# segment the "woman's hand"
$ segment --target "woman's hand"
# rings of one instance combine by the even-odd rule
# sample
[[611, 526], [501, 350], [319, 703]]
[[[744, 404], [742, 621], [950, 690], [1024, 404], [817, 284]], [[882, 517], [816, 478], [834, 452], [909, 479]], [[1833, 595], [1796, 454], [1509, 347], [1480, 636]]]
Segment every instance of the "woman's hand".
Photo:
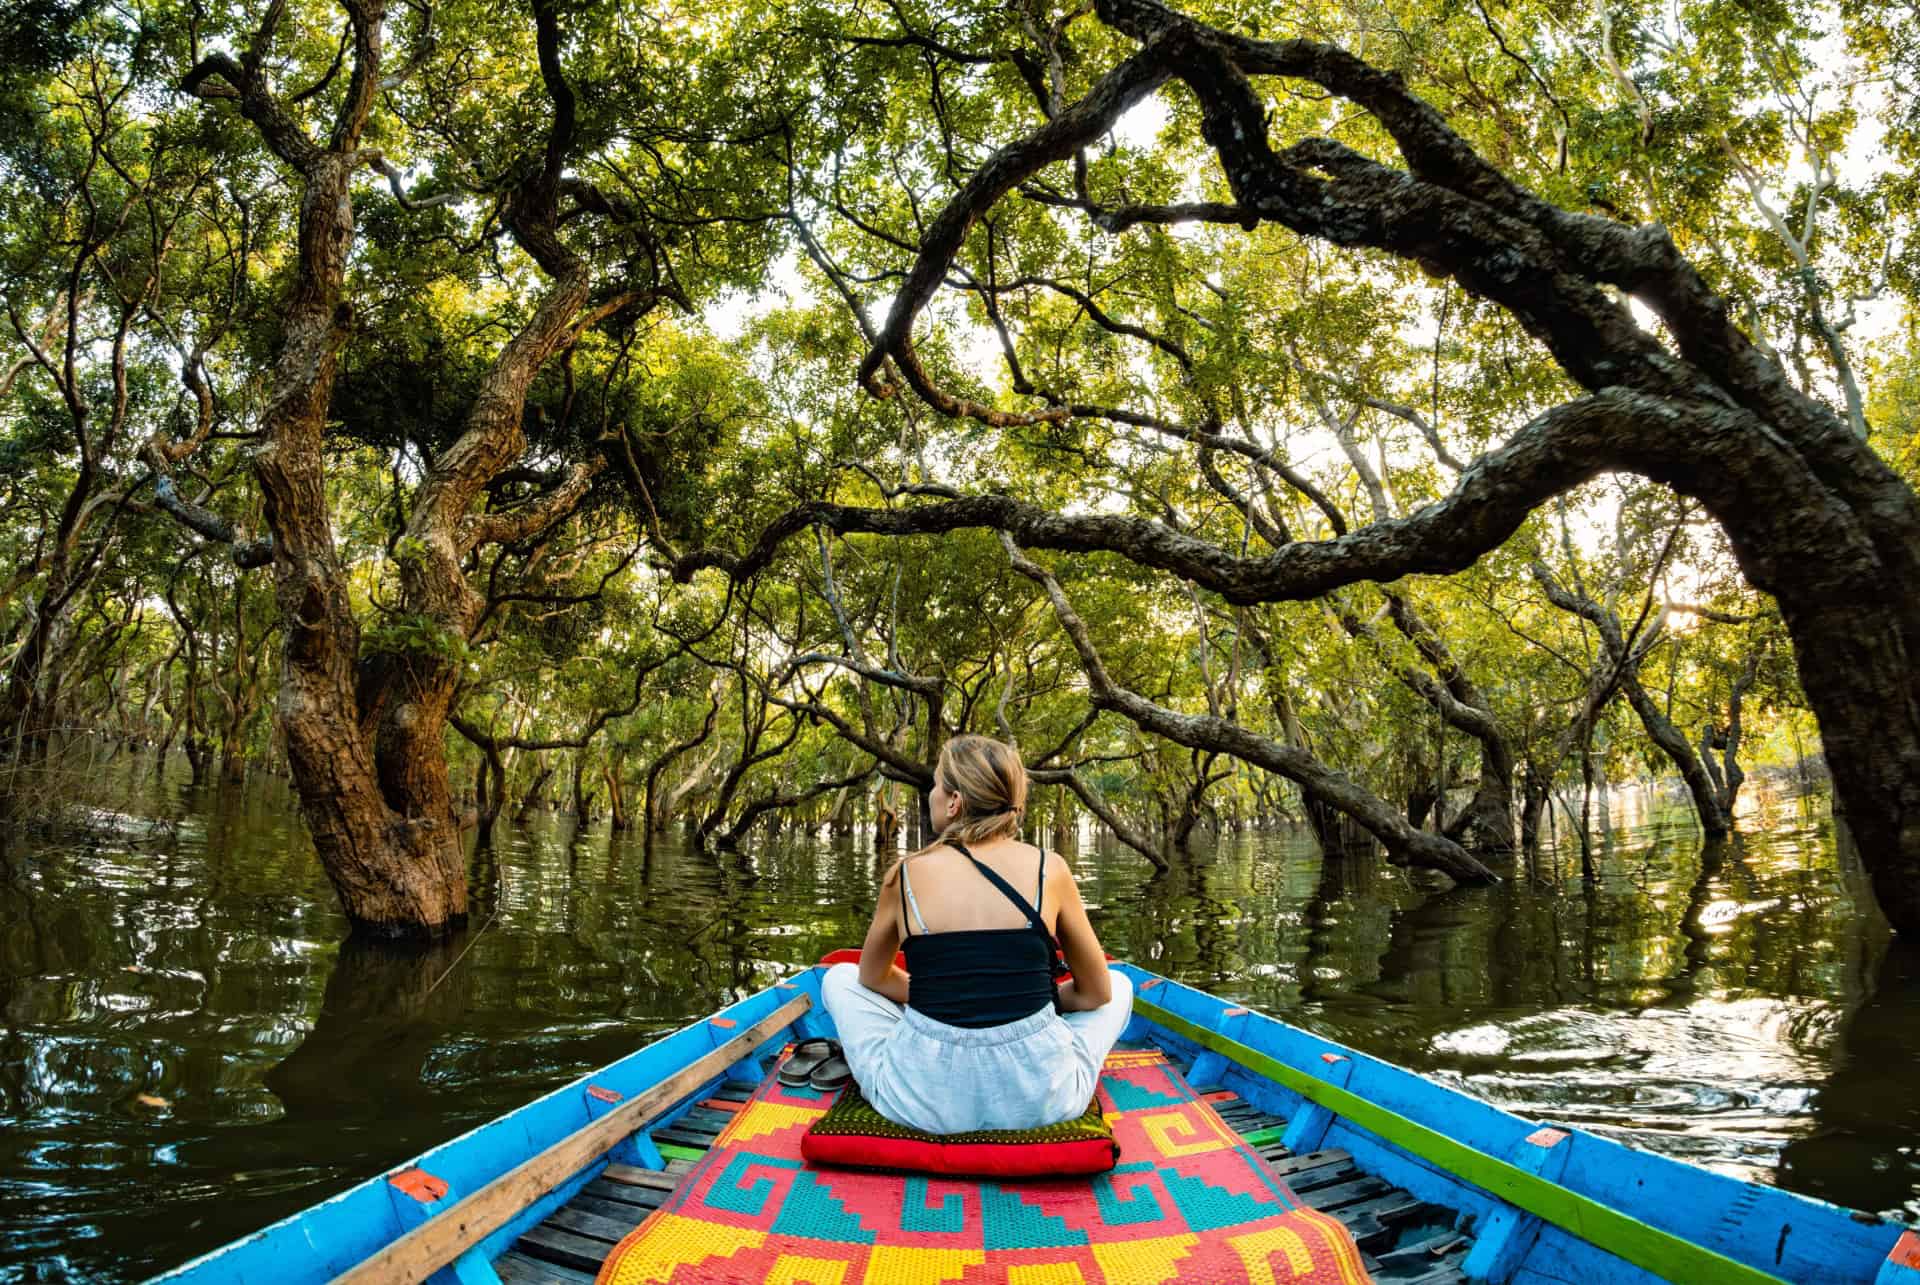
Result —
[[[1065, 1012], [1090, 1011], [1101, 1007], [1111, 999], [1111, 988], [1109, 982], [1107, 996], [1096, 1000], [1081, 990], [1075, 980], [1071, 979], [1059, 986], [1058, 990], [1060, 1011]], [[1102, 977], [1103, 983], [1108, 979]]]

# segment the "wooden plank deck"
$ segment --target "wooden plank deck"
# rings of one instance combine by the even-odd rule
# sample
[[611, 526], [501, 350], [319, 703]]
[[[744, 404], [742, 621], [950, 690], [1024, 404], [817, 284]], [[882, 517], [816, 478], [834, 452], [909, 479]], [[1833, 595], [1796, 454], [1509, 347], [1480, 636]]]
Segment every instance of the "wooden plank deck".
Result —
[[[1340, 1220], [1354, 1236], [1369, 1271], [1380, 1285], [1465, 1285], [1461, 1266], [1471, 1245], [1470, 1238], [1453, 1230], [1456, 1212], [1428, 1204], [1360, 1169], [1345, 1150], [1326, 1150], [1295, 1156], [1277, 1142], [1286, 1122], [1212, 1086], [1195, 1085], [1196, 1092], [1214, 1094], [1212, 1105], [1271, 1165], [1305, 1203]], [[568, 1204], [522, 1238], [494, 1264], [505, 1285], [588, 1285], [613, 1246], [664, 1201], [694, 1162], [680, 1154], [659, 1171], [612, 1165]], [[747, 1100], [750, 1088], [728, 1084], [671, 1126], [652, 1131], [651, 1137], [674, 1152], [703, 1152], [730, 1118], [728, 1104]]]

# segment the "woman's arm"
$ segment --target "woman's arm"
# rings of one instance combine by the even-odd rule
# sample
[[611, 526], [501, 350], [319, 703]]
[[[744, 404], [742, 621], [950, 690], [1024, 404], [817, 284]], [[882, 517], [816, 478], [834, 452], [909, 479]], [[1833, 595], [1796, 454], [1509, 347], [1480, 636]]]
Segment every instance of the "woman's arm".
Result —
[[883, 879], [873, 920], [863, 942], [859, 967], [860, 984], [904, 1006], [908, 999], [908, 974], [893, 962], [901, 943], [901, 933], [898, 913], [899, 883], [901, 863], [896, 862]]
[[1112, 999], [1112, 988], [1105, 953], [1091, 924], [1070, 868], [1062, 858], [1050, 855], [1049, 886], [1061, 890], [1055, 929], [1073, 979], [1060, 987], [1060, 1006], [1063, 1011], [1084, 1011], [1101, 1007]]

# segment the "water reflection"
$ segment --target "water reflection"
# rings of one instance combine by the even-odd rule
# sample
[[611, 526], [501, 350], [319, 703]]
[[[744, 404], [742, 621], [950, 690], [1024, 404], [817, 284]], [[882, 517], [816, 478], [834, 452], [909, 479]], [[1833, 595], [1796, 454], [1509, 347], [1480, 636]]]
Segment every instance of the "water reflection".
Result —
[[[709, 861], [669, 834], [653, 847], [541, 814], [474, 855], [472, 928], [429, 952], [339, 944], [345, 928], [279, 781], [184, 792], [132, 760], [102, 786], [101, 823], [92, 842], [13, 848], [0, 862], [0, 1280], [137, 1280], [336, 1191], [859, 937], [883, 863], [855, 845], [785, 839]], [[1085, 896], [1113, 952], [1464, 1086], [1515, 1109], [1870, 1209], [1920, 1211], [1920, 1109], [1908, 1085], [1920, 1046], [1920, 964], [1868, 913], [1858, 865], [1815, 806], [1777, 802], [1733, 842], [1704, 848], [1682, 812], [1625, 791], [1613, 829], [1595, 840], [1596, 877], [1583, 880], [1577, 847], [1547, 853], [1501, 886], [1467, 890], [1355, 857], [1323, 862], [1306, 837], [1280, 831], [1226, 836], [1215, 852], [1158, 875], [1127, 852], [1086, 841], [1076, 856]]]

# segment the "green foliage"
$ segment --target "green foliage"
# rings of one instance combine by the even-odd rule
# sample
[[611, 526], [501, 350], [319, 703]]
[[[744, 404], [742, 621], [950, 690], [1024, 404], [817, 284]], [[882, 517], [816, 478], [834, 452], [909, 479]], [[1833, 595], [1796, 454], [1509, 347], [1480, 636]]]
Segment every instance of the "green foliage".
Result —
[[[1464, 465], [1567, 396], [1568, 380], [1512, 317], [1396, 259], [1333, 252], [1274, 228], [1196, 222], [1107, 233], [1072, 206], [1230, 200], [1188, 93], [1165, 89], [1123, 126], [978, 219], [915, 341], [931, 377], [946, 390], [1004, 412], [1073, 405], [1093, 411], [1003, 428], [940, 417], [904, 391], [876, 400], [851, 378], [878, 324], [936, 213], [1000, 147], [1041, 123], [1053, 67], [1071, 101], [1134, 47], [1091, 14], [1037, 3], [565, 6], [559, 62], [578, 112], [565, 174], [620, 202], [616, 215], [565, 197], [557, 234], [592, 276], [591, 312], [514, 408], [522, 442], [487, 477], [467, 517], [524, 513], [578, 466], [597, 470], [584, 501], [553, 529], [463, 553], [458, 573], [480, 606], [462, 629], [409, 596], [430, 550], [404, 534], [429, 476], [470, 430], [500, 361], [553, 284], [504, 231], [515, 185], [541, 169], [556, 111], [525, 6], [467, 0], [390, 16], [387, 66], [407, 72], [379, 99], [366, 141], [402, 172], [405, 202], [370, 168], [358, 180], [341, 353], [325, 447], [334, 541], [361, 618], [361, 655], [431, 658], [462, 674], [458, 709], [505, 735], [562, 739], [619, 708], [588, 757], [646, 761], [699, 730], [718, 691], [723, 767], [764, 713], [771, 738], [800, 726], [785, 755], [754, 767], [744, 789], [850, 771], [860, 755], [824, 721], [759, 699], [815, 705], [912, 758], [955, 731], [1011, 729], [1036, 754], [1062, 743], [1088, 712], [1080, 660], [992, 536], [828, 539], [841, 622], [812, 535], [793, 538], [754, 585], [673, 584], [663, 568], [680, 551], [745, 548], [796, 502], [914, 505], [902, 485], [1007, 494], [1054, 510], [1146, 516], [1232, 551], [1271, 552], [1262, 522], [1309, 541], [1375, 517], [1363, 460], [1393, 517], [1445, 497]], [[196, 52], [247, 46], [258, 12], [37, 0], [0, 17], [0, 280], [19, 327], [55, 345], [69, 285], [81, 287], [77, 388], [90, 421], [27, 359], [0, 410], [0, 581], [25, 586], [0, 607], [13, 637], [50, 581], [41, 560], [80, 481], [84, 429], [98, 494], [120, 487], [127, 501], [74, 547], [83, 648], [134, 604], [140, 639], [103, 643], [87, 680], [103, 695], [118, 660], [155, 670], [186, 718], [181, 623], [154, 607], [172, 585], [230, 694], [272, 620], [270, 581], [180, 570], [219, 562], [150, 508], [144, 441], [185, 441], [199, 424], [182, 368], [198, 352], [214, 398], [213, 431], [178, 470], [181, 493], [255, 535], [265, 516], [247, 466], [293, 287], [298, 185], [232, 103], [177, 93]], [[1253, 8], [1208, 2], [1183, 9], [1255, 37], [1335, 40], [1403, 77], [1493, 162], [1550, 201], [1635, 222], [1661, 221], [1806, 390], [1843, 406], [1850, 371], [1883, 454], [1920, 478], [1920, 378], [1913, 354], [1920, 45], [1911, 6], [1796, 0], [1470, 6], [1391, 0]], [[1469, 573], [1393, 586], [1429, 621], [1523, 759], [1556, 743], [1598, 662], [1593, 629], [1547, 604], [1530, 575], [1536, 558], [1646, 631], [1682, 599], [1753, 623], [1665, 622], [1644, 679], [1691, 737], [1721, 718], [1748, 655], [1765, 656], [1748, 702], [1758, 744], [1805, 720], [1778, 621], [1739, 581], [1723, 539], [1657, 487], [1602, 478], [1531, 521]], [[1326, 602], [1238, 607], [1113, 556], [1053, 563], [1114, 677], [1179, 712], [1211, 712], [1311, 751], [1388, 796], [1477, 773], [1473, 745], [1403, 679], [1437, 667], [1391, 625], [1374, 586]], [[1061, 750], [1128, 817], [1163, 815], [1213, 766], [1106, 717]], [[272, 80], [299, 128], [323, 137], [342, 94], [336, 10], [302, 0], [286, 7], [271, 50]], [[1264, 84], [1274, 146], [1321, 134], [1396, 166], [1393, 141], [1366, 115], [1280, 80]], [[1340, 512], [1227, 451], [1208, 461], [1261, 515], [1258, 523], [1202, 473], [1193, 428], [1257, 443]], [[940, 728], [921, 697], [790, 655], [848, 653], [850, 633], [868, 662], [940, 682]], [[1618, 771], [1658, 768], [1638, 724], [1615, 705], [1594, 738]], [[1291, 802], [1239, 769], [1206, 795], [1231, 816]], [[133, 337], [118, 369], [100, 346], [124, 321]], [[1863, 167], [1851, 155], [1874, 137], [1894, 164]], [[29, 356], [10, 326], [4, 372]]]

